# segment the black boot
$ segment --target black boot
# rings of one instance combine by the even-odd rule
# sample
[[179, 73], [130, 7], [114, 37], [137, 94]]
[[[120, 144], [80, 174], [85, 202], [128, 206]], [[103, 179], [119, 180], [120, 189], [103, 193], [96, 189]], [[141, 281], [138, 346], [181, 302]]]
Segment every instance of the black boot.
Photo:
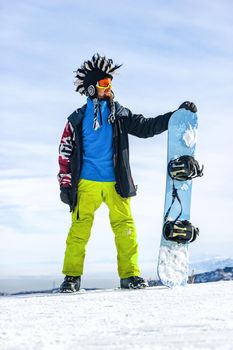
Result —
[[79, 276], [66, 276], [63, 282], [60, 287], [60, 292], [63, 293], [71, 293], [79, 291], [81, 282], [81, 277]]
[[148, 282], [144, 279], [141, 277], [135, 276], [131, 276], [133, 277], [123, 278], [120, 280], [120, 284], [121, 288], [126, 289], [140, 289], [148, 287]]

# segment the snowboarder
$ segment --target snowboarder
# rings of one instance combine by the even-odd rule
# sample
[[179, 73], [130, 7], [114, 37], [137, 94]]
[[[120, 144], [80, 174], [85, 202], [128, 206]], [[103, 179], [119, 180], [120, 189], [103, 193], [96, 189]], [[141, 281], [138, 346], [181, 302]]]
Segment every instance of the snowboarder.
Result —
[[[135, 196], [137, 189], [132, 179], [129, 160], [128, 134], [143, 138], [151, 137], [167, 130], [169, 120], [173, 112], [169, 112], [154, 118], [146, 118], [139, 114], [134, 114], [114, 100], [114, 94], [112, 90], [112, 81], [114, 73], [121, 65], [114, 64], [112, 59], [101, 56], [97, 53], [89, 60], [84, 62], [76, 72], [76, 91], [87, 96], [87, 103], [72, 113], [69, 117], [62, 136], [59, 151], [59, 162], [60, 170], [58, 176], [60, 187], [60, 197], [63, 202], [69, 205], [72, 216], [72, 222], [66, 242], [66, 248], [63, 268], [64, 280], [60, 287], [60, 292], [77, 292], [80, 288], [85, 255], [85, 251], [90, 235], [95, 213], [103, 201], [108, 207], [110, 222], [115, 238], [117, 253], [118, 272], [120, 279], [120, 288], [143, 288], [148, 286], [147, 281], [140, 276], [140, 270], [138, 264], [138, 248], [136, 230], [130, 207], [130, 197]], [[184, 102], [181, 106], [192, 111], [197, 111], [194, 103]]]

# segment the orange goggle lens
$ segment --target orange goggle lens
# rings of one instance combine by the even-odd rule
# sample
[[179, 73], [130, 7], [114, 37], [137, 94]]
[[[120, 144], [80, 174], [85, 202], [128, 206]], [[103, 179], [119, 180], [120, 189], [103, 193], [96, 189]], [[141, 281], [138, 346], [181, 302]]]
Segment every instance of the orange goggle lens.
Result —
[[107, 78], [105, 79], [99, 80], [97, 83], [97, 87], [107, 89], [107, 88], [111, 88], [112, 87], [111, 80], [112, 79]]

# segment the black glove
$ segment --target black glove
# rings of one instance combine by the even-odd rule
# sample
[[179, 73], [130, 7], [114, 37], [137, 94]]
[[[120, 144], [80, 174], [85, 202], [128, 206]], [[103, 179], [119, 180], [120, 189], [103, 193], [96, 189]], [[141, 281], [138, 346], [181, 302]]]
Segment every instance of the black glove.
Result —
[[184, 108], [187, 110], [189, 110], [194, 113], [198, 112], [197, 111], [197, 108], [195, 104], [194, 103], [189, 101], [187, 101], [183, 102], [180, 106], [179, 109]]
[[72, 199], [71, 188], [66, 187], [62, 186], [64, 187], [60, 187], [60, 198], [63, 203], [68, 204], [71, 208], [72, 203]]

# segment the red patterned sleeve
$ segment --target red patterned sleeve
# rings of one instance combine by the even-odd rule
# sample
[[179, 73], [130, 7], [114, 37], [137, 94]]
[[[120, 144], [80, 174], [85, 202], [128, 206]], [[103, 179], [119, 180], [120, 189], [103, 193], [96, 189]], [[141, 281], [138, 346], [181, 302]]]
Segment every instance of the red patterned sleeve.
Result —
[[60, 186], [69, 187], [71, 186], [71, 179], [70, 160], [74, 145], [74, 131], [72, 126], [70, 122], [67, 122], [67, 123], [63, 132], [61, 140], [59, 147], [59, 156], [58, 160], [60, 169], [57, 177], [59, 182]]

